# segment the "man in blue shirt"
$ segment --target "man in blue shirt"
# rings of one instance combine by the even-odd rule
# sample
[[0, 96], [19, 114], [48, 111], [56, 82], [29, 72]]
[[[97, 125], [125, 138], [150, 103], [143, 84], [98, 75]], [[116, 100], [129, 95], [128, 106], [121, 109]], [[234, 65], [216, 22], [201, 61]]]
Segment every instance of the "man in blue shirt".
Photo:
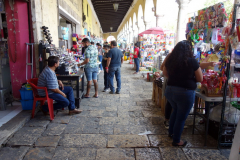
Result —
[[[82, 112], [83, 111], [75, 109], [75, 100], [72, 88], [67, 86], [64, 87], [63, 83], [59, 80], [58, 81], [55, 72], [56, 69], [59, 65], [59, 58], [55, 56], [52, 56], [48, 58], [48, 66], [45, 67], [45, 68], [40, 75], [38, 79], [38, 84], [36, 84], [40, 87], [47, 87], [48, 93], [49, 98], [50, 98], [56, 101], [57, 103], [54, 104], [54, 110], [59, 109], [61, 109], [67, 106], [68, 106], [69, 110], [69, 114], [78, 114]], [[45, 105], [41, 107], [44, 114], [47, 114], [48, 110], [48, 107], [49, 106]], [[45, 92], [44, 90], [43, 90], [38, 90], [39, 97], [40, 96], [46, 97]]]
[[112, 48], [108, 53], [107, 58], [108, 56], [107, 64], [105, 68], [107, 73], [109, 74], [109, 82], [111, 91], [110, 94], [114, 94], [115, 90], [113, 81], [114, 75], [116, 76], [117, 86], [116, 94], [120, 94], [121, 86], [121, 65], [123, 62], [123, 55], [122, 51], [117, 48], [117, 42], [115, 41], [111, 41], [111, 48]]

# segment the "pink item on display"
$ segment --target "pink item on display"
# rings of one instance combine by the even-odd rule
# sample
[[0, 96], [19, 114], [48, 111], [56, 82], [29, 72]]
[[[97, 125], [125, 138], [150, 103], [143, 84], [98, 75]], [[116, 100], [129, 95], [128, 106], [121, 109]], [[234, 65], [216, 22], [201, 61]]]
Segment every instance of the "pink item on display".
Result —
[[151, 28], [139, 34], [141, 36], [143, 36], [145, 34], [164, 34], [164, 30], [160, 27], [153, 27], [155, 28]]

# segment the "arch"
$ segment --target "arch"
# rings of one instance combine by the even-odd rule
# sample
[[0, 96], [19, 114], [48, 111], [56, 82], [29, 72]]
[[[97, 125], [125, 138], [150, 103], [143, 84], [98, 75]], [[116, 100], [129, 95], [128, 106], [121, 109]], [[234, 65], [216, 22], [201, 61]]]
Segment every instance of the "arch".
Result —
[[133, 41], [133, 28], [132, 19], [130, 16], [129, 23], [129, 43], [132, 43]]
[[137, 28], [136, 21], [137, 23], [136, 13], [134, 11], [133, 18], [133, 30], [136, 30]]
[[154, 11], [153, 13], [152, 8], [154, 8], [154, 5], [153, 0], [149, 0], [145, 2], [144, 16], [144, 20], [147, 24], [146, 26], [146, 30], [154, 26], [156, 26], [156, 21]]
[[139, 30], [139, 33], [145, 30], [145, 28], [143, 18], [143, 12], [142, 5], [139, 5], [137, 17], [138, 26]]
[[129, 23], [129, 30], [132, 30], [133, 25], [132, 22], [132, 18], [130, 16]]
[[117, 39], [113, 36], [108, 36], [107, 41], [108, 42], [115, 40]]

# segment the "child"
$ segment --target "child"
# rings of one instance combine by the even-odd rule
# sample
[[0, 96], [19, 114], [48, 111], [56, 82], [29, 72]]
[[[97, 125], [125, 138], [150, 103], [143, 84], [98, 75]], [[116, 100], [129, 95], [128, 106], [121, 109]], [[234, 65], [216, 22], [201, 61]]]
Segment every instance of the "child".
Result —
[[103, 92], [107, 92], [108, 91], [110, 87], [109, 86], [108, 77], [108, 73], [107, 73], [105, 68], [107, 63], [107, 55], [110, 49], [110, 46], [108, 45], [104, 45], [103, 50], [104, 48], [104, 52], [105, 51], [103, 55], [102, 64], [104, 71], [104, 88]]

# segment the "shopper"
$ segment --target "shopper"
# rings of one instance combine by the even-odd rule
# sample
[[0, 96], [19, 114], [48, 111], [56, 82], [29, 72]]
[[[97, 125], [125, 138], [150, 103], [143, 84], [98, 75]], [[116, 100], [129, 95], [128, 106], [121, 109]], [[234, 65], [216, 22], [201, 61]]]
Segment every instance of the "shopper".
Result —
[[121, 65], [123, 62], [123, 55], [121, 51], [117, 47], [117, 42], [115, 41], [111, 41], [111, 48], [112, 48], [109, 52], [107, 56], [108, 57], [107, 64], [105, 68], [106, 68], [106, 72], [109, 73], [109, 82], [111, 91], [110, 94], [114, 94], [115, 92], [114, 84], [113, 81], [114, 75], [115, 75], [117, 83], [117, 87], [116, 94], [120, 94], [121, 86]]
[[108, 45], [104, 45], [104, 49], [105, 53], [104, 52], [102, 63], [104, 70], [104, 88], [103, 92], [107, 92], [109, 89], [110, 88], [108, 78], [108, 74], [106, 70], [107, 60], [109, 58], [107, 58], [109, 50], [110, 50], [110, 46]]
[[91, 42], [91, 45], [94, 46], [96, 44], [93, 42]]
[[193, 58], [192, 45], [189, 41], [184, 40], [178, 43], [174, 48], [172, 52], [167, 59], [163, 71], [164, 76], [168, 77], [168, 81], [165, 93], [167, 99], [171, 105], [173, 109], [170, 119], [169, 130], [169, 137], [173, 137], [173, 141], [172, 146], [185, 146], [188, 142], [180, 140], [184, 125], [190, 111], [193, 106], [194, 101], [195, 97], [196, 82], [202, 82], [203, 78], [202, 72], [197, 61]]
[[95, 89], [95, 93], [93, 97], [98, 98], [98, 85], [97, 81], [98, 69], [99, 68], [97, 62], [98, 55], [98, 51], [96, 47], [92, 45], [91, 44], [88, 38], [84, 38], [82, 41], [82, 44], [86, 47], [87, 47], [85, 51], [85, 61], [78, 66], [80, 66], [85, 64], [85, 74], [88, 82], [87, 83], [87, 92], [84, 96], [84, 98], [90, 98], [90, 92], [92, 81], [93, 81]]
[[134, 72], [134, 74], [138, 74], [139, 72], [139, 66], [140, 66], [139, 62], [140, 64], [139, 60], [138, 55], [139, 57], [139, 46], [138, 48], [137, 43], [135, 43], [134, 56], [133, 54], [134, 58], [134, 62], [136, 66], [136, 72]]
[[[61, 109], [68, 106], [69, 110], [69, 114], [78, 114], [82, 112], [83, 111], [75, 109], [75, 100], [73, 90], [71, 87], [65, 86], [63, 84], [59, 79], [58, 81], [56, 75], [55, 71], [56, 69], [59, 65], [59, 58], [55, 56], [50, 56], [48, 59], [48, 64], [42, 72], [39, 77], [37, 86], [42, 87], [47, 87], [48, 93], [49, 98], [50, 98], [58, 102], [53, 104], [54, 110]], [[48, 114], [48, 107], [49, 106], [45, 105], [41, 107], [44, 114]], [[38, 90], [39, 97], [40, 96], [46, 97], [45, 92], [44, 90], [43, 90]]]
[[101, 70], [102, 72], [103, 68], [102, 65], [103, 55], [103, 51], [102, 47], [100, 43], [97, 43], [98, 51], [98, 57], [99, 61], [101, 64], [100, 63], [99, 67]]

